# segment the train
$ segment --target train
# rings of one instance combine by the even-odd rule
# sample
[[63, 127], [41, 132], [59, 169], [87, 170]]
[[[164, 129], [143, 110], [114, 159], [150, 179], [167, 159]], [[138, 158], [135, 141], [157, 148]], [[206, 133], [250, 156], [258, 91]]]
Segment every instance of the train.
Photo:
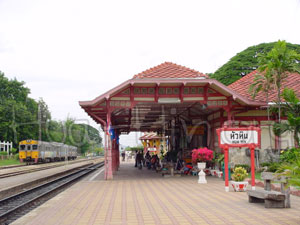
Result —
[[19, 142], [19, 156], [20, 162], [33, 163], [46, 162], [61, 161], [68, 160], [72, 160], [76, 159], [78, 154], [77, 151], [77, 147], [55, 142], [48, 142], [33, 140], [24, 140]]

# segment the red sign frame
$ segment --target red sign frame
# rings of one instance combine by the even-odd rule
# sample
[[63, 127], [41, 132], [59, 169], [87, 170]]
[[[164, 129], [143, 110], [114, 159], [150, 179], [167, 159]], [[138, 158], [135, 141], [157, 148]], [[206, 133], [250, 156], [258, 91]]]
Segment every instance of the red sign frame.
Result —
[[[248, 147], [250, 148], [252, 144], [254, 148], [258, 147], [259, 149], [261, 146], [261, 129], [258, 127], [251, 126], [249, 127], [240, 128], [226, 127], [226, 126], [222, 128], [218, 128], [217, 130], [218, 138], [219, 136], [218, 143], [220, 148], [231, 147]], [[258, 133], [258, 143], [238, 144], [221, 144], [221, 140], [220, 136], [222, 131], [257, 131]]]
[[[225, 191], [229, 192], [229, 182], [228, 161], [229, 157], [228, 151], [229, 153], [229, 147], [246, 147], [250, 148], [251, 154], [251, 182], [252, 190], [255, 190], [255, 152], [254, 152], [256, 147], [261, 147], [261, 130], [259, 127], [249, 126], [251, 127], [238, 128], [228, 127], [224, 126], [223, 128], [219, 128], [217, 129], [219, 148], [223, 148], [224, 152], [225, 180]], [[237, 144], [231, 144], [229, 143], [221, 144], [221, 132], [224, 131], [257, 131], [258, 133], [258, 143]]]

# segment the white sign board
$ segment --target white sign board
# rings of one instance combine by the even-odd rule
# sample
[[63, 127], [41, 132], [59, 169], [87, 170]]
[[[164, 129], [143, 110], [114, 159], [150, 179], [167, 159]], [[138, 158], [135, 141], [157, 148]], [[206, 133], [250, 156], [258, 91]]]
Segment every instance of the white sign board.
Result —
[[221, 144], [234, 144], [232, 145], [238, 144], [236, 145], [245, 144], [258, 144], [258, 131], [254, 130], [233, 131], [228, 131], [224, 130], [226, 131], [221, 131]]

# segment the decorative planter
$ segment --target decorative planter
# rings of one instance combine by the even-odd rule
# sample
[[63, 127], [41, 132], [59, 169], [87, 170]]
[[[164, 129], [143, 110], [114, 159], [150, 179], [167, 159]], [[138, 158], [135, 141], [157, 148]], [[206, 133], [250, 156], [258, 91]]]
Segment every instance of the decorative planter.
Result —
[[206, 176], [205, 172], [202, 170], [206, 168], [206, 162], [198, 162], [197, 165], [200, 171], [198, 174], [199, 176], [198, 183], [205, 183], [205, 184], [207, 183]]
[[241, 182], [235, 181], [230, 181], [231, 184], [234, 189], [234, 191], [241, 192], [243, 192], [247, 190], [248, 182], [246, 181], [239, 181]]

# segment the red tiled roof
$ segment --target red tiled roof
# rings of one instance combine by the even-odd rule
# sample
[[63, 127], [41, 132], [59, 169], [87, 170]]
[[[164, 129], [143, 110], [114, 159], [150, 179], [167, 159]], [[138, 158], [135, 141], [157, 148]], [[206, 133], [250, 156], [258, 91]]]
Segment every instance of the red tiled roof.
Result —
[[[235, 91], [241, 95], [249, 99], [253, 99], [251, 94], [249, 91], [250, 86], [253, 82], [254, 77], [257, 72], [256, 70], [255, 70], [233, 83], [228, 86], [231, 89]], [[287, 88], [293, 89], [299, 98], [300, 98], [300, 74], [296, 73], [290, 73], [284, 82], [283, 81], [282, 89]], [[272, 89], [269, 93], [269, 102], [276, 101], [277, 99], [277, 91]], [[266, 94], [262, 92], [260, 92], [255, 98], [256, 101], [266, 101]]]
[[201, 73], [192, 69], [169, 62], [166, 62], [159, 65], [144, 71], [138, 74], [134, 75], [133, 79], [153, 78], [207, 78], [209, 77], [205, 74]]

